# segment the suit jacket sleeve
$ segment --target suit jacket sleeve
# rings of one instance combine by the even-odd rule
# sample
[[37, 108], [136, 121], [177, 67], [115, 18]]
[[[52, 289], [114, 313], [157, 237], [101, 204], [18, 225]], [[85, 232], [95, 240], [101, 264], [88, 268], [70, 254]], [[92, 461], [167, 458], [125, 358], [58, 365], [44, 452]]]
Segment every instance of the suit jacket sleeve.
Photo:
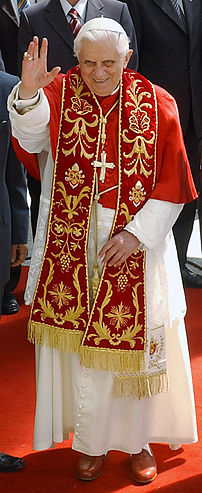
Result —
[[26, 182], [25, 171], [22, 165], [18, 160], [16, 156], [11, 141], [10, 143], [7, 160], [6, 177], [6, 182], [9, 195], [10, 206], [11, 212], [11, 244], [24, 244], [27, 242], [28, 228], [28, 224], [29, 214], [27, 202], [27, 191]]
[[[127, 0], [127, 4], [132, 21], [134, 30], [135, 30], [137, 47], [138, 52], [140, 52], [141, 46], [142, 26], [141, 19], [138, 7], [135, 0]], [[138, 63], [139, 61], [139, 56], [138, 58]], [[138, 64], [137, 62], [137, 66], [138, 68]]]
[[22, 11], [20, 18], [20, 24], [18, 38], [18, 72], [19, 76], [21, 74], [21, 70], [23, 55], [25, 51], [27, 51], [28, 46], [30, 42], [35, 34], [32, 30], [29, 22], [29, 18], [27, 17], [26, 12]]
[[0, 76], [0, 114], [1, 120], [5, 121], [7, 125], [7, 135], [6, 133], [7, 144], [4, 151], [2, 151], [1, 160], [5, 162], [5, 176], [10, 206], [11, 224], [11, 234], [12, 232], [11, 240], [13, 244], [21, 244], [26, 243], [27, 239], [28, 223], [27, 189], [26, 184], [25, 172], [23, 167], [16, 157], [10, 138], [11, 136], [9, 116], [7, 108], [7, 98], [14, 85], [19, 81], [18, 77], [9, 74], [1, 71]]
[[138, 47], [136, 33], [130, 14], [128, 8], [126, 4], [124, 4], [124, 6], [121, 17], [120, 22], [122, 26], [128, 34], [128, 36], [130, 40], [130, 46], [133, 50], [133, 53], [129, 62], [128, 67], [132, 69], [137, 71], [138, 65]]

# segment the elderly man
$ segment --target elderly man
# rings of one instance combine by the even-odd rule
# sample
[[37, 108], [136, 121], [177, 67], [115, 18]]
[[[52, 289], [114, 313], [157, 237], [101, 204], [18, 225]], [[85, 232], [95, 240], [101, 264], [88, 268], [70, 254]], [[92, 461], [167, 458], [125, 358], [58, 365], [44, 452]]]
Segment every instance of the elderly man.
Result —
[[29, 323], [29, 340], [36, 343], [37, 385], [37, 400], [34, 439], [34, 447], [39, 450], [49, 447], [56, 441], [61, 442], [70, 431], [74, 431], [73, 449], [82, 452], [76, 473], [80, 480], [93, 480], [103, 472], [104, 461], [108, 450], [120, 450], [131, 455], [131, 476], [139, 483], [151, 482], [157, 475], [157, 466], [148, 442], [165, 442], [177, 448], [182, 443], [190, 443], [197, 440], [191, 373], [184, 326], [185, 304], [175, 247], [171, 229], [185, 202], [192, 200], [195, 194], [183, 142], [175, 100], [162, 89], [152, 86], [150, 82], [126, 67], [131, 54], [127, 36], [120, 24], [110, 19], [91, 19], [81, 29], [73, 45], [80, 64], [65, 75], [59, 75], [60, 67], [55, 67], [48, 73], [46, 69], [47, 42], [44, 38], [38, 55], [38, 38], [34, 38], [24, 56], [21, 82], [13, 91], [9, 99], [9, 107], [14, 135], [22, 149], [19, 153], [22, 160], [26, 150], [31, 153], [49, 152], [43, 175], [40, 214], [26, 294], [26, 302], [31, 303], [35, 291]]
[[[23, 11], [20, 17], [20, 24], [18, 42], [19, 71], [21, 74], [21, 66], [24, 52], [34, 35], [38, 37], [40, 41], [45, 37], [48, 39], [49, 47], [47, 62], [48, 70], [51, 70], [54, 66], [59, 65], [64, 74], [72, 67], [78, 64], [78, 60], [74, 55], [74, 51], [73, 47], [75, 38], [81, 25], [93, 18], [102, 16], [112, 18], [121, 24], [129, 37], [130, 41], [130, 46], [133, 50], [133, 55], [130, 60], [130, 68], [136, 70], [138, 62], [136, 36], [132, 21], [126, 3], [115, 0], [42, 0]], [[28, 173], [27, 178], [29, 191], [31, 198], [31, 219], [33, 235], [34, 237], [38, 218], [38, 212], [40, 197], [40, 182]]]

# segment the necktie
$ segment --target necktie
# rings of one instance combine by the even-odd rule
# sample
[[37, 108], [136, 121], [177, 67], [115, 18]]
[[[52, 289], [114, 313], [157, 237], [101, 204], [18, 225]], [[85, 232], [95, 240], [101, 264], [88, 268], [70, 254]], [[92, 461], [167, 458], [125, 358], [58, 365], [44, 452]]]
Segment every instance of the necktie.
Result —
[[25, 8], [30, 6], [30, 1], [28, 0], [17, 0], [18, 7], [18, 11], [19, 15], [21, 13], [24, 8], [25, 10]]
[[17, 0], [18, 11], [19, 13], [20, 14], [23, 9], [29, 6], [30, 6], [30, 1], [28, 0]]
[[185, 16], [178, 2], [178, 0], [171, 0], [171, 2], [175, 9], [185, 29], [186, 29], [186, 25]]
[[71, 19], [69, 23], [70, 27], [71, 30], [75, 38], [79, 31], [81, 27], [81, 23], [79, 19], [78, 12], [74, 9], [72, 7], [68, 14], [71, 16]]

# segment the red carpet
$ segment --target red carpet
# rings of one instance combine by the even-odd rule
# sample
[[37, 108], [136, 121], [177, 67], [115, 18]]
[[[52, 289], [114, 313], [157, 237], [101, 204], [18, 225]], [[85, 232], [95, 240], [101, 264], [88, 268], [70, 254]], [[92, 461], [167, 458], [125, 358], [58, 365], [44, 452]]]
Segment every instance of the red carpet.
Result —
[[53, 450], [41, 452], [32, 452], [32, 442], [35, 400], [34, 375], [34, 347], [26, 341], [26, 324], [30, 308], [23, 306], [23, 292], [25, 284], [27, 270], [24, 266], [20, 283], [16, 295], [21, 305], [19, 314], [10, 316], [2, 316], [0, 323], [0, 370], [1, 380], [0, 403], [0, 450], [15, 455], [25, 457], [26, 467], [21, 472], [6, 474], [0, 473], [0, 493], [61, 493], [65, 492], [100, 493], [106, 493], [119, 492], [130, 493], [139, 488], [142, 493], [149, 492], [158, 493], [202, 493], [202, 447], [200, 443], [200, 435], [202, 428], [202, 387], [201, 383], [202, 325], [201, 314], [202, 290], [187, 289], [186, 294], [188, 307], [188, 311], [186, 320], [193, 374], [199, 434], [199, 442], [193, 445], [185, 446], [177, 451], [170, 451], [167, 445], [155, 444], [153, 448], [157, 461], [159, 473], [155, 481], [149, 485], [141, 486], [133, 485], [129, 475], [128, 456], [122, 453], [111, 452], [106, 462], [105, 471], [102, 476], [92, 483], [81, 482], [76, 479], [74, 474], [77, 460], [77, 453], [71, 450], [71, 440], [59, 445]]

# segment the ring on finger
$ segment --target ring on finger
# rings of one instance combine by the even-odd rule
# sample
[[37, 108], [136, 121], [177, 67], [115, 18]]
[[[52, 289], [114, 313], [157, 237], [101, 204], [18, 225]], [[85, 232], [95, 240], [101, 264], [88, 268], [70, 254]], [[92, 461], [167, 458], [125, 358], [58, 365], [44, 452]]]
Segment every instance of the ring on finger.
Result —
[[28, 58], [28, 61], [31, 61], [35, 59], [27, 52], [24, 52], [23, 59], [23, 60], [27, 58]]

